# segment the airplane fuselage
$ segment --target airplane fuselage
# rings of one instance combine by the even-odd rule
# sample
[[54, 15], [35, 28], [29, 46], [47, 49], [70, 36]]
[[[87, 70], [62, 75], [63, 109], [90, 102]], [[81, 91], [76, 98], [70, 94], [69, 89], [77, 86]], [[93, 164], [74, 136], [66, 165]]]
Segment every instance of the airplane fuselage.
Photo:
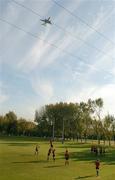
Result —
[[44, 25], [49, 24], [52, 24], [50, 20], [49, 21], [50, 18], [46, 19], [42, 19], [40, 20], [44, 22], [43, 26]]
[[46, 19], [45, 18], [44, 22], [50, 24], [51, 24], [51, 21], [50, 21]]

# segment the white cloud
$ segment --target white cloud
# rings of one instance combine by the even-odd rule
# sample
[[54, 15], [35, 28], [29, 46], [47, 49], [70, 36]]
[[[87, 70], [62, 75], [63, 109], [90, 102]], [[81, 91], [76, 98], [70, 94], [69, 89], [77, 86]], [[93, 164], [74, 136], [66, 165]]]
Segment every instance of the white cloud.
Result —
[[87, 82], [87, 86], [82, 87], [82, 89], [77, 89], [73, 91], [69, 91], [68, 96], [68, 98], [66, 98], [66, 101], [71, 102], [79, 102], [84, 101], [86, 102], [89, 98], [94, 99], [96, 99], [100, 97], [102, 98], [104, 102], [104, 106], [103, 113], [104, 115], [108, 113], [109, 112], [111, 114], [115, 115], [115, 107], [114, 109], [115, 105], [115, 84], [108, 84], [101, 86], [97, 86], [92, 84], [88, 84]]
[[10, 98], [9, 97], [8, 95], [4, 93], [2, 89], [3, 89], [3, 84], [0, 80], [0, 106], [6, 101]]
[[42, 98], [43, 102], [45, 101], [49, 101], [53, 95], [54, 91], [53, 93], [53, 87], [50, 81], [36, 78], [35, 78], [31, 80], [32, 87], [36, 94], [40, 96]]
[[[108, 75], [108, 74], [112, 76], [112, 72], [113, 73], [111, 69], [115, 68], [114, 67], [114, 63], [113, 59], [109, 57], [105, 54], [105, 56], [103, 55], [97, 54], [97, 57], [94, 58], [96, 58], [93, 64], [91, 65], [98, 71], [103, 72], [103, 71], [107, 73], [107, 77]], [[106, 43], [104, 47], [105, 52], [109, 52], [106, 54], [111, 55], [113, 55], [114, 57], [115, 53], [114, 48], [109, 49], [111, 48], [110, 47], [109, 43]], [[87, 76], [92, 74], [90, 73], [93, 73], [93, 69], [89, 69], [87, 73]]]
[[42, 58], [46, 60], [44, 62], [43, 60], [42, 67], [43, 67], [47, 66], [53, 63], [53, 61], [54, 63], [56, 59], [61, 56], [61, 57], [68, 53], [64, 52], [64, 51], [68, 51], [65, 49], [69, 49], [67, 48], [71, 45], [72, 41], [71, 43], [71, 37], [68, 37], [68, 38], [65, 36], [61, 37], [61, 34], [59, 35], [61, 38], [60, 43], [58, 46], [59, 47], [52, 50], [53, 49], [49, 49], [49, 52], [48, 50], [46, 56], [45, 56]]
[[[19, 69], [24, 70], [22, 71], [28, 72], [33, 70], [40, 66], [42, 66], [43, 67], [48, 65], [55, 61], [55, 60], [59, 55], [60, 57], [60, 50], [54, 47], [52, 50], [52, 46], [51, 46], [47, 43], [45, 43], [46, 36], [48, 35], [49, 31], [46, 31], [46, 34], [42, 34], [41, 38], [45, 41], [39, 40], [37, 42], [34, 46], [29, 53], [29, 54], [26, 55], [26, 57], [24, 57], [22, 61], [19, 63], [18, 64]], [[69, 45], [71, 41], [71, 37], [67, 39], [65, 36], [64, 36], [62, 40], [61, 40], [62, 42], [60, 46], [61, 49], [65, 49]], [[50, 40], [50, 44], [52, 44], [52, 42], [57, 40], [58, 41], [59, 36], [61, 36], [62, 35], [57, 33], [51, 37]]]
[[[81, 65], [80, 67], [80, 63], [76, 70], [74, 70], [73, 71], [73, 78], [78, 80], [78, 77], [81, 83], [81, 85], [86, 84], [86, 78], [87, 80], [96, 72], [105, 73], [105, 77], [102, 77], [105, 79], [110, 78], [114, 80], [115, 80], [115, 75], [114, 77], [115, 69], [115, 63], [113, 59], [107, 56], [108, 55], [113, 56], [114, 58], [115, 53], [113, 45], [112, 47], [108, 41], [103, 47], [104, 51], [108, 53], [106, 54], [105, 55], [105, 56], [99, 53], [97, 53], [97, 55], [93, 58], [93, 62], [92, 64], [88, 63], [81, 63]], [[84, 71], [83, 71], [79, 73], [79, 72], [76, 71], [81, 71], [80, 68], [81, 66], [82, 68], [84, 64], [86, 66], [89, 68], [85, 68]]]
[[36, 69], [36, 66], [40, 63], [41, 59], [42, 56], [44, 52], [49, 46], [50, 45], [43, 44], [45, 43], [41, 40], [38, 40], [37, 43], [36, 42], [33, 48], [32, 48], [28, 54], [25, 55], [27, 56], [23, 58], [21, 62], [18, 63], [18, 68], [26, 72], [33, 70], [35, 67]]
[[24, 105], [19, 108], [21, 109], [15, 110], [17, 115], [18, 115], [18, 119], [19, 117], [23, 117], [24, 119], [24, 117], [29, 120], [32, 121], [34, 121], [35, 111], [38, 107], [39, 109], [39, 104], [34, 103], [36, 102], [32, 102], [30, 103], [29, 101], [29, 104], [24, 104]]
[[[61, 99], [65, 99], [65, 101], [70, 101], [74, 102], [79, 101], [85, 101], [89, 98], [96, 98], [101, 97], [104, 99], [105, 107], [105, 112], [109, 111], [110, 113], [114, 113], [115, 101], [113, 98], [115, 97], [115, 85], [113, 84], [102, 85], [102, 86], [95, 85], [95, 82], [92, 83], [88, 81], [93, 75], [94, 72], [103, 69], [109, 71], [115, 76], [115, 67], [112, 59], [108, 58], [106, 54], [110, 56], [114, 56], [114, 50], [110, 44], [111, 43], [106, 43], [103, 47], [103, 51], [105, 51], [105, 56], [99, 53], [94, 53], [96, 54], [94, 57], [93, 51], [89, 52], [85, 58], [88, 59], [87, 63], [78, 63], [77, 57], [73, 64], [71, 61], [71, 57], [66, 55], [67, 58], [64, 57], [64, 53], [57, 49], [49, 45], [46, 41], [50, 42], [52, 44], [56, 45], [63, 50], [77, 54], [83, 48], [83, 55], [84, 53], [84, 43], [81, 41], [73, 41], [74, 38], [68, 35], [54, 26], [41, 26], [41, 22], [39, 21], [39, 17], [24, 9], [12, 3], [4, 12], [4, 17], [7, 17], [9, 21], [17, 24], [22, 27], [26, 30], [39, 35], [44, 41], [37, 39], [33, 41], [30, 36], [20, 31], [20, 33], [12, 27], [11, 28], [7, 25], [2, 26], [1, 30], [4, 40], [4, 49], [3, 53], [6, 58], [2, 58], [9, 64], [8, 68], [15, 67], [15, 77], [18, 76], [23, 85], [23, 79], [27, 81], [28, 85], [31, 84], [33, 91], [29, 90], [32, 94], [31, 102], [29, 101], [27, 106], [25, 104], [20, 108], [17, 104], [16, 107], [12, 107], [16, 110], [17, 108], [19, 113], [24, 115], [23, 109], [25, 109], [25, 113], [32, 116], [36, 107], [42, 104], [54, 102], [54, 100], [59, 101]], [[61, 8], [55, 6], [53, 9], [53, 3], [48, 1], [35, 1], [34, 3], [31, 1], [27, 2], [22, 0], [25, 5], [31, 8], [45, 17], [51, 16], [53, 22], [57, 24], [65, 29], [75, 36], [81, 37], [84, 41], [88, 42], [93, 38], [97, 37], [96, 32], [88, 28], [84, 28], [79, 21], [66, 12]], [[92, 18], [91, 24], [95, 29], [103, 31], [105, 27], [105, 22], [108, 22], [108, 19], [113, 15], [113, 11], [107, 14], [106, 7], [104, 12], [102, 8], [98, 11], [97, 16], [93, 15], [94, 19]], [[59, 71], [63, 71], [62, 78], [57, 82], [53, 83], [49, 80], [55, 81], [56, 76], [50, 78], [49, 67], [53, 69], [53, 65], [58, 59], [63, 61], [63, 67], [59, 60], [59, 65], [60, 69], [57, 67], [57, 74]], [[73, 12], [77, 13], [77, 8], [82, 8], [80, 5], [84, 1], [78, 1], [74, 3], [70, 1], [65, 2], [65, 6]], [[0, 92], [0, 100], [3, 104], [9, 97], [5, 92]], [[65, 87], [59, 87], [59, 81], [64, 82]], [[60, 93], [60, 88], [64, 88], [61, 95], [58, 93], [58, 89]], [[100, 48], [100, 43], [99, 45], [96, 38], [96, 47]], [[48, 80], [44, 71], [47, 70], [48, 76]], [[36, 96], [36, 100], [32, 99], [35, 94]], [[69, 82], [73, 82], [74, 83], [69, 86]], [[55, 95], [54, 91], [56, 88], [57, 94]], [[107, 78], [108, 74], [107, 72], [107, 76], [103, 78]], [[92, 61], [89, 62], [91, 57]], [[53, 12], [55, 8], [56, 12]], [[90, 62], [93, 65], [89, 65]], [[34, 77], [36, 73], [38, 75]], [[57, 85], [54, 87], [53, 85]], [[25, 98], [26, 100], [26, 93]], [[84, 17], [84, 11], [83, 14]]]
[[0, 91], [0, 93], [0, 104], [1, 104], [8, 100], [9, 98], [9, 96], [2, 93], [2, 95]]
[[115, 65], [114, 65], [111, 70], [112, 75], [113, 74], [115, 80]]
[[[87, 26], [85, 27], [87, 28], [83, 28], [81, 25], [80, 32], [81, 33], [77, 34], [75, 32], [73, 33], [77, 35], [75, 36], [79, 35], [77, 36], [79, 37], [85, 41], [89, 41], [87, 40], [93, 36], [91, 35], [98, 35], [99, 39], [100, 38], [102, 37], [96, 32], [95, 33], [95, 30], [98, 31], [100, 32], [100, 28], [103, 29], [104, 23], [114, 14], [114, 10], [107, 14], [107, 13], [106, 11], [102, 11], [101, 7], [100, 10], [97, 14], [97, 16], [94, 16], [94, 20], [93, 21], [90, 25], [92, 27], [94, 28], [92, 28], [91, 28]], [[81, 41], [79, 44], [79, 48], [80, 47], [85, 43]], [[114, 44], [111, 44], [109, 41], [109, 45], [112, 45]], [[102, 34], [104, 34], [103, 31]], [[94, 30], [92, 29], [96, 29]]]
[[[54, 43], [58, 44], [59, 48], [64, 49], [65, 49], [70, 45], [71, 41], [71, 37], [63, 36], [63, 33], [60, 31], [56, 31], [56, 33], [52, 35], [52, 34], [50, 31], [52, 30], [47, 28], [45, 31], [45, 33], [43, 32], [39, 35], [41, 39], [43, 39], [43, 41], [41, 40], [38, 40], [31, 49], [29, 53], [22, 59], [20, 63], [18, 63], [18, 67], [26, 72], [32, 71], [33, 70], [39, 66], [41, 66], [43, 67], [48, 65], [55, 61], [55, 59], [59, 56], [60, 56], [61, 51], [57, 49], [53, 48], [53, 51], [52, 49], [52, 45], [50, 46], [47, 42], [47, 40], [50, 44]], [[55, 19], [53, 19], [54, 24], [55, 22], [62, 23], [62, 17], [66, 16], [65, 15], [65, 10], [64, 12], [61, 8], [58, 14]], [[68, 7], [72, 8], [74, 12], [79, 6], [80, 4], [80, 2], [79, 2], [75, 4], [73, 3], [68, 3]], [[47, 14], [54, 3], [48, 3], [51, 5], [47, 7], [46, 9], [46, 4], [43, 3], [41, 6], [43, 5], [44, 6], [45, 5], [46, 10], [46, 12], [44, 8], [44, 10], [45, 14]], [[63, 18], [65, 25], [68, 21], [68, 19], [71, 19], [71, 15], [70, 17]], [[42, 11], [43, 7], [42, 8], [42, 9], [39, 8], [39, 14], [43, 12]], [[47, 37], [50, 35], [50, 38]], [[45, 3], [47, 3], [46, 1]], [[45, 15], [43, 16], [45, 17]], [[53, 26], [52, 27], [53, 29]]]
[[115, 115], [115, 107], [114, 109], [115, 105], [115, 84], [109, 84], [105, 85], [102, 87], [96, 90], [93, 95], [94, 98], [102, 97], [104, 101], [104, 112], [106, 113], [110, 112], [108, 113], [113, 114]]

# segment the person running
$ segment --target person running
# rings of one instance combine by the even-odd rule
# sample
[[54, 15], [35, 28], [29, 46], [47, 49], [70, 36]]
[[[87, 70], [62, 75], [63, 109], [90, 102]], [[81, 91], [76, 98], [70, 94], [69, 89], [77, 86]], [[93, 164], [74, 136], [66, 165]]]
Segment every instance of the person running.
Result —
[[99, 172], [100, 162], [98, 159], [95, 161], [96, 173], [96, 175], [99, 176]]
[[66, 148], [65, 155], [65, 166], [68, 165], [69, 165], [69, 153], [67, 149]]
[[55, 149], [52, 150], [53, 158], [54, 163], [55, 161]]
[[50, 146], [52, 153], [53, 151], [53, 143], [51, 139], [50, 140]]
[[35, 155], [38, 155], [39, 151], [39, 148], [41, 148], [37, 145], [36, 144], [35, 151]]
[[51, 148], [49, 148], [47, 156], [47, 159], [49, 162], [49, 158], [51, 153]]

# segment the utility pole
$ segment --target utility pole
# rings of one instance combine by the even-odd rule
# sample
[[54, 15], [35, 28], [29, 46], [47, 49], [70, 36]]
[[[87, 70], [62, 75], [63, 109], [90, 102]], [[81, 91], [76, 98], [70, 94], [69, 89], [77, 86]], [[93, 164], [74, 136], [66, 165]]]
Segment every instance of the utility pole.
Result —
[[52, 139], [54, 140], [55, 133], [54, 128], [54, 121], [51, 121], [52, 131]]
[[52, 124], [53, 126], [52, 133], [52, 137], [54, 141], [54, 120]]
[[63, 121], [62, 134], [62, 145], [64, 142], [64, 119], [63, 117]]

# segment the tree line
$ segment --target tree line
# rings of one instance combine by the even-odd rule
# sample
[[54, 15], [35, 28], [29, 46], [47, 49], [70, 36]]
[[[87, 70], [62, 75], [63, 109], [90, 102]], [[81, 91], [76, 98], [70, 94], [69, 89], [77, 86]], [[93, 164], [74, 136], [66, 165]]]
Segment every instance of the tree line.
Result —
[[11, 136], [9, 135], [14, 136], [12, 135], [18, 136], [22, 136], [20, 135], [27, 136], [34, 136], [36, 133], [36, 124], [33, 122], [25, 120], [27, 119], [21, 118], [18, 119], [16, 114], [13, 112], [11, 111], [7, 113], [3, 116], [1, 114], [0, 119], [0, 134], [3, 135], [7, 135]]
[[105, 143], [106, 140], [108, 140], [110, 145], [112, 139], [115, 143], [115, 117], [109, 114], [105, 115], [102, 119], [103, 101], [101, 98], [100, 98], [93, 100], [89, 99], [87, 102], [73, 103], [68, 103], [60, 102], [60, 103], [44, 105], [41, 109], [35, 111], [35, 117], [33, 121], [33, 122], [27, 120], [23, 118], [18, 119], [16, 114], [15, 113], [11, 111], [7, 113], [3, 116], [1, 114], [0, 119], [0, 134], [4, 135], [31, 136], [45, 137], [60, 138], [61, 138], [63, 142], [65, 138], [72, 139], [78, 139], [87, 141], [87, 139], [94, 139], [98, 140], [98, 144], [100, 144], [100, 140], [101, 140]]
[[115, 117], [112, 115], [108, 114], [104, 117], [101, 116], [103, 107], [103, 99], [99, 98], [94, 100], [89, 99], [87, 102], [73, 103], [64, 103], [62, 102], [54, 104], [45, 105], [45, 106], [41, 108], [41, 110], [35, 112], [35, 122], [37, 122], [39, 131], [39, 135], [52, 137], [53, 139], [56, 137], [61, 137], [63, 142], [65, 138], [74, 139], [81, 139], [81, 142], [84, 138], [85, 142], [86, 142], [88, 138], [98, 140], [98, 144], [100, 144], [100, 140], [104, 141], [108, 140], [110, 145], [112, 139], [115, 143]]

